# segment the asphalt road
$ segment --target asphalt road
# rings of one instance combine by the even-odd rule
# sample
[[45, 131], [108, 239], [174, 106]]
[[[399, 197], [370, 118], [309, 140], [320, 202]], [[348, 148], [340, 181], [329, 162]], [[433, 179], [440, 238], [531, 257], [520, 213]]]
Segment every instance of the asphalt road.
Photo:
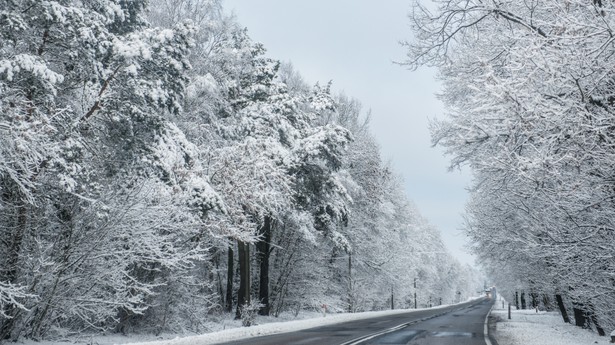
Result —
[[385, 344], [389, 345], [400, 344], [423, 345], [485, 345], [484, 329], [486, 317], [492, 305], [492, 300], [484, 298], [473, 301], [444, 308], [423, 310], [400, 314], [354, 321], [307, 329], [299, 331], [234, 341], [223, 344], [253, 345], [284, 345], [288, 344], [307, 345], [358, 345]]

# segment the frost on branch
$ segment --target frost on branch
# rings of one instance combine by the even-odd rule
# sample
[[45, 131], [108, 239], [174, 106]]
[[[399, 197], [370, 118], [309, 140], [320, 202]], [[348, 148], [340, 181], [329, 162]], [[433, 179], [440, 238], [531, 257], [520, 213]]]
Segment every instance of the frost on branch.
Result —
[[24, 299], [31, 299], [35, 298], [35, 296], [26, 292], [24, 287], [15, 286], [10, 283], [5, 283], [0, 281], [0, 318], [11, 318], [12, 316], [5, 313], [9, 306], [15, 307], [23, 310], [28, 311], [23, 303]]
[[615, 267], [608, 258], [613, 242], [612, 163], [615, 156], [613, 133], [613, 47], [611, 43], [614, 7], [612, 3], [597, 1], [486, 2], [476, 1], [440, 1], [434, 14], [419, 5], [415, 9], [413, 20], [417, 41], [405, 43], [409, 50], [408, 66], [433, 65], [438, 66], [444, 85], [442, 98], [450, 109], [447, 119], [433, 124], [433, 141], [444, 147], [451, 156], [451, 167], [466, 165], [472, 169], [475, 177], [465, 230], [474, 241], [474, 250], [508, 295], [529, 293], [546, 308], [553, 308], [556, 303], [537, 300], [536, 295], [555, 296], [562, 316], [573, 312], [578, 326], [591, 325], [599, 334], [614, 327], [612, 278]]
[[54, 85], [63, 82], [63, 76], [48, 68], [46, 63], [38, 57], [25, 54], [20, 54], [15, 56], [10, 60], [0, 60], [0, 72], [7, 81], [10, 82], [19, 77], [20, 73], [29, 74], [50, 91], [55, 93]]
[[[266, 56], [263, 45], [252, 41], [241, 25], [223, 13], [220, 0], [116, 0], [0, 1], [0, 258], [0, 339], [63, 340], [67, 334], [134, 333], [148, 334], [202, 332], [236, 308], [247, 323], [255, 313], [277, 315], [319, 308], [324, 303], [341, 312], [389, 308], [389, 291], [393, 288], [401, 306], [406, 306], [413, 277], [419, 277], [423, 285], [447, 297], [454, 291], [471, 291], [474, 279], [448, 255], [416, 254], [424, 246], [434, 253], [444, 249], [434, 229], [424, 223], [406, 199], [398, 180], [382, 160], [357, 101], [332, 94], [331, 85], [309, 87], [292, 68]], [[540, 161], [525, 160], [518, 166], [531, 175], [558, 161], [543, 155]], [[248, 316], [240, 313], [249, 300], [258, 301]], [[610, 99], [593, 94], [594, 107]], [[490, 91], [506, 99], [492, 81]], [[502, 79], [494, 72], [489, 80]]]

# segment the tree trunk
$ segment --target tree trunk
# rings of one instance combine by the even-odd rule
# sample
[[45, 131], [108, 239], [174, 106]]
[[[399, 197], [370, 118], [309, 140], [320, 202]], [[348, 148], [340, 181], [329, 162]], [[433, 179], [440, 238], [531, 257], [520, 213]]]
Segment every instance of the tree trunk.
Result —
[[552, 311], [553, 309], [550, 298], [549, 297], [547, 294], [542, 294], [542, 302], [547, 312], [548, 311]]
[[523, 310], [528, 309], [525, 307], [527, 307], [526, 303], [525, 294], [523, 291], [521, 294], [521, 307]]
[[560, 294], [556, 294], [556, 298], [557, 304], [559, 308], [560, 312], [564, 322], [566, 323], [570, 323], [570, 321], [567, 311], [563, 302], [562, 296]]
[[600, 325], [596, 316], [594, 307], [590, 302], [589, 306], [589, 310], [587, 312], [589, 319], [593, 322], [596, 327], [596, 330], [600, 336], [605, 336], [606, 334], [604, 330]]
[[515, 305], [517, 310], [519, 310], [519, 299], [518, 292], [515, 292]]
[[532, 308], [537, 308], [539, 304], [538, 301], [538, 294], [534, 293], [530, 293], [531, 300], [532, 306]]
[[[584, 305], [573, 300], [573, 312], [575, 320], [575, 325], [586, 329], [589, 328], [589, 324], [585, 310], [585, 306]], [[575, 291], [573, 287], [569, 287], [570, 292], [571, 291]]]
[[575, 303], [573, 303], [573, 309], [575, 321], [575, 325], [584, 328], [588, 328], [588, 324], [585, 312], [583, 309], [583, 305]]
[[234, 256], [232, 244], [228, 247], [227, 270], [227, 279], [226, 290], [225, 307], [225, 311], [230, 312], [232, 311], [233, 301], [233, 289], [234, 267]]
[[259, 310], [260, 315], [270, 315], [269, 288], [269, 265], [272, 231], [272, 220], [270, 215], [264, 216], [264, 222], [259, 231], [259, 240], [256, 245], [258, 253], [260, 266], [259, 279], [259, 302], [264, 305]]
[[238, 250], [240, 278], [240, 284], [238, 294], [238, 302], [236, 310], [236, 319], [241, 318], [241, 308], [250, 303], [250, 257], [249, 244], [238, 240]]

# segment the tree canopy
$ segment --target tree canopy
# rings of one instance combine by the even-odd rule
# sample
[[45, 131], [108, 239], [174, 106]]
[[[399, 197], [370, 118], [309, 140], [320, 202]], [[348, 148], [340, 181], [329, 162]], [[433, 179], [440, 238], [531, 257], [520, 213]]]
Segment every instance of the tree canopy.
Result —
[[470, 166], [474, 175], [471, 200], [468, 206], [466, 231], [475, 245], [474, 251], [511, 299], [516, 291], [531, 294], [535, 303], [550, 305], [555, 297], [564, 316], [567, 308], [573, 308], [577, 325], [595, 328], [599, 333], [615, 327], [612, 244], [615, 243], [613, 217], [613, 102], [613, 4], [607, 1], [437, 1], [435, 11], [416, 3], [411, 19], [417, 39], [408, 43], [408, 67], [437, 66], [444, 86], [442, 98], [449, 108], [447, 119], [433, 122], [433, 142], [445, 148], [451, 157], [451, 167]]
[[251, 313], [273, 314], [319, 309], [323, 303], [335, 311], [358, 311], [411, 306], [415, 280], [419, 284], [418, 304], [426, 307], [430, 301], [453, 302], [458, 291], [465, 297], [473, 295], [483, 282], [475, 271], [458, 263], [445, 250], [438, 231], [426, 222], [402, 191], [400, 179], [380, 157], [378, 145], [369, 132], [368, 119], [357, 100], [332, 92], [330, 83], [307, 85], [296, 70], [267, 56], [263, 45], [252, 41], [246, 30], [224, 12], [218, 0], [22, 0], [0, 0], [0, 258], [0, 339], [50, 339], [78, 332], [204, 332], [204, 322], [233, 311], [249, 326]]

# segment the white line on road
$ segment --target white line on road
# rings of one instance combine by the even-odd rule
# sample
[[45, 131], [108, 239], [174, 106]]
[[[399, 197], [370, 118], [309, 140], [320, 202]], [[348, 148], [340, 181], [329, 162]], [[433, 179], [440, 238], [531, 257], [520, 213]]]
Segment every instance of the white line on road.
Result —
[[392, 328], [386, 329], [383, 331], [366, 336], [356, 339], [350, 341], [342, 344], [340, 345], [356, 345], [368, 340], [372, 339], [381, 335], [399, 330], [408, 326], [411, 323], [406, 323]]
[[[375, 333], [369, 334], [365, 336], [353, 339], [339, 345], [357, 345], [382, 335], [396, 331], [404, 328], [408, 326], [416, 324], [430, 319], [439, 317], [448, 313], [455, 312], [469, 307], [465, 305], [463, 307], [452, 309], [445, 312], [436, 314], [420, 319], [415, 320], [411, 322], [406, 323]], [[487, 335], [485, 337], [486, 345], [493, 345], [489, 340]], [[493, 306], [493, 304], [487, 315], [486, 322]], [[485, 334], [487, 334], [487, 329], [485, 325]], [[462, 303], [464, 304], [468, 302]]]

